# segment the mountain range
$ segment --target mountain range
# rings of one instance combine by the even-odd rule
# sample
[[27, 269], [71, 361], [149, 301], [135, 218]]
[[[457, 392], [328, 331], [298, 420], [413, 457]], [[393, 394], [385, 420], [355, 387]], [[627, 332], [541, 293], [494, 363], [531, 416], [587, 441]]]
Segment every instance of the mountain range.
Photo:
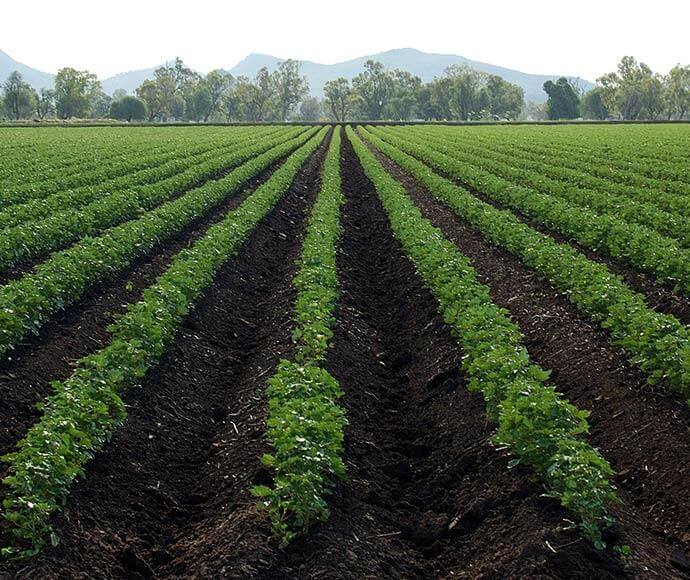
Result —
[[[425, 82], [442, 75], [447, 67], [454, 64], [463, 64], [478, 71], [501, 76], [506, 80], [522, 87], [525, 92], [525, 99], [540, 102], [545, 101], [546, 97], [542, 87], [547, 80], [555, 80], [559, 75], [546, 75], [525, 73], [512, 69], [468, 59], [458, 55], [426, 53], [412, 48], [402, 48], [361, 57], [334, 64], [323, 64], [311, 61], [301, 61], [302, 73], [307, 77], [312, 95], [322, 97], [324, 83], [341, 76], [350, 79], [362, 71], [364, 63], [369, 59], [377, 60], [390, 69], [399, 68], [418, 76]], [[21, 72], [25, 80], [37, 89], [52, 86], [54, 75], [34, 69], [16, 61], [0, 49], [0, 83], [14, 70]], [[104, 91], [111, 94], [117, 89], [123, 89], [131, 94], [144, 80], [152, 77], [157, 66], [118, 74], [101, 81]], [[235, 76], [244, 75], [252, 78], [260, 68], [264, 66], [273, 71], [283, 59], [269, 55], [252, 53], [228, 70]], [[581, 79], [577, 79], [581, 88], [588, 90], [594, 86], [591, 82]]]

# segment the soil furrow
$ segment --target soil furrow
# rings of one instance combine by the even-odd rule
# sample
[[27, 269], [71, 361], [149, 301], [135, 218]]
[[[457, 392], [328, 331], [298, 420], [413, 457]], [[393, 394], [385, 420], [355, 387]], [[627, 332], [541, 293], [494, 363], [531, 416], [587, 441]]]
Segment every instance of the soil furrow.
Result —
[[[64, 512], [56, 518], [55, 528], [62, 541], [58, 548], [48, 550], [23, 570], [19, 577], [34, 578], [75, 577], [132, 578], [168, 576], [160, 572], [178, 552], [174, 547], [175, 539], [218, 515], [217, 510], [227, 510], [235, 495], [248, 493], [238, 474], [256, 470], [260, 459], [233, 437], [263, 416], [261, 400], [265, 379], [281, 357], [290, 354], [291, 308], [294, 297], [291, 282], [306, 222], [325, 151], [325, 145], [306, 163], [286, 195], [252, 234], [238, 256], [228, 262], [188, 319], [160, 365], [144, 380], [143, 387], [128, 396], [129, 416], [124, 426], [116, 432], [111, 443], [88, 467], [86, 478], [75, 487]], [[179, 573], [186, 576], [203, 573], [202, 562], [196, 562], [193, 569]], [[238, 457], [237, 463], [221, 464], [229, 449]], [[200, 539], [210, 551], [209, 539]]]
[[[453, 576], [558, 574], [558, 570], [583, 577], [618, 573], [615, 564], [602, 560], [592, 567], [598, 555], [571, 533], [559, 530], [565, 513], [553, 501], [541, 497], [542, 490], [531, 482], [528, 471], [507, 469], [507, 458], [489, 444], [492, 428], [485, 420], [482, 396], [468, 392], [458, 371], [461, 353], [436, 311], [436, 302], [423, 285], [389, 229], [387, 218], [370, 182], [366, 179], [349, 143], [343, 141], [343, 189], [347, 198], [342, 215], [343, 232], [337, 260], [342, 295], [337, 308], [334, 342], [325, 366], [340, 382], [346, 394], [342, 401], [348, 413], [344, 458], [348, 469], [348, 481], [337, 486], [331, 500], [331, 517], [326, 524], [315, 526], [307, 537], [280, 551], [268, 537], [267, 522], [256, 514], [255, 501], [248, 497], [244, 515], [231, 514], [225, 529], [226, 552], [219, 553], [215, 567], [203, 570], [203, 574], [248, 578], [424, 578]], [[562, 547], [556, 558], [545, 542]]]
[[66, 379], [71, 373], [76, 360], [106, 345], [110, 336], [106, 328], [116, 314], [124, 312], [128, 304], [139, 300], [141, 294], [167, 267], [177, 253], [204, 235], [207, 230], [240, 204], [256, 187], [268, 179], [283, 162], [283, 158], [249, 182], [241, 191], [231, 196], [218, 207], [145, 256], [141, 257], [115, 279], [105, 281], [91, 289], [83, 299], [66, 311], [57, 315], [42, 327], [39, 335], [31, 337], [17, 347], [6, 360], [0, 360], [0, 389], [4, 395], [0, 398], [0, 454], [7, 453], [39, 415], [34, 405], [50, 393], [50, 381]]
[[625, 505], [615, 510], [622, 523], [624, 541], [631, 542], [638, 574], [654, 573], [668, 577], [682, 572], [669, 566], [671, 555], [677, 549], [687, 552], [690, 547], [690, 496], [687, 492], [690, 472], [690, 412], [684, 404], [670, 396], [662, 386], [650, 387], [638, 370], [630, 365], [624, 351], [609, 344], [607, 334], [578, 311], [570, 302], [508, 252], [494, 246], [448, 208], [433, 198], [427, 190], [381, 154], [376, 154], [391, 174], [402, 183], [425, 216], [444, 232], [472, 262], [481, 280], [490, 287], [492, 299], [508, 311], [523, 333], [531, 358], [545, 368], [552, 369], [552, 382], [577, 406], [591, 410], [591, 441], [612, 464]]

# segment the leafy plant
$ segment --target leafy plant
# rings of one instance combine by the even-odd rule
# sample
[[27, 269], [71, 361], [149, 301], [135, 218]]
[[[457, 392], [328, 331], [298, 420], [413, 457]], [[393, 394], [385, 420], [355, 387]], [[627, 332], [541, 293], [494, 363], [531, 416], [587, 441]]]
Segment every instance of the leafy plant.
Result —
[[41, 549], [51, 531], [50, 516], [64, 504], [69, 487], [75, 479], [83, 475], [85, 464], [109, 439], [114, 429], [126, 419], [125, 407], [121, 397], [158, 361], [172, 341], [185, 316], [211, 282], [219, 268], [238, 251], [245, 239], [281, 198], [301, 166], [320, 144], [328, 130], [324, 128], [293, 153], [279, 169], [221, 222], [213, 226], [192, 246], [176, 255], [165, 272], [144, 292], [141, 300], [130, 305], [125, 313], [109, 328], [113, 338], [108, 346], [78, 361], [74, 373], [65, 381], [53, 383], [54, 392], [45, 403], [41, 418], [18, 444], [17, 450], [2, 459], [8, 463], [8, 474], [3, 481], [6, 488], [3, 516], [11, 524], [8, 531], [19, 543], [6, 550], [17, 556], [28, 556]]
[[[631, 290], [620, 277], [611, 273], [606, 266], [589, 260], [569, 245], [559, 243], [519, 221], [512, 212], [497, 209], [477, 198], [466, 190], [435, 173], [416, 156], [430, 158], [436, 155], [431, 149], [410, 144], [404, 145], [414, 156], [400, 150], [401, 140], [396, 138], [394, 145], [379, 138], [380, 130], [362, 132], [368, 140], [422, 183], [436, 197], [451, 208], [456, 214], [476, 228], [494, 244], [511, 252], [546, 279], [558, 290], [566, 294], [571, 302], [610, 332], [611, 342], [626, 349], [631, 354], [631, 360], [645, 372], [650, 383], [663, 382], [690, 402], [690, 331], [675, 317], [656, 312], [647, 305], [643, 296]], [[446, 163], [456, 163], [446, 158]]]
[[297, 351], [293, 361], [283, 360], [269, 383], [268, 393], [269, 399], [268, 438], [274, 452], [264, 456], [263, 463], [276, 471], [274, 487], [256, 486], [251, 491], [261, 499], [271, 518], [273, 532], [284, 545], [300, 534], [305, 534], [313, 521], [325, 521], [329, 515], [325, 498], [333, 479], [345, 477], [345, 469], [341, 459], [343, 448], [343, 431], [346, 421], [344, 413], [336, 401], [342, 394], [339, 383], [317, 363], [323, 359], [332, 337], [333, 313], [338, 296], [338, 283], [336, 265], [336, 246], [340, 233], [339, 215], [342, 202], [339, 153], [341, 140], [340, 129], [335, 129], [324, 163], [321, 189], [311, 214], [299, 261], [299, 270], [293, 282], [298, 291], [295, 307], [296, 327], [292, 334]]
[[598, 547], [604, 546], [600, 530], [611, 522], [607, 507], [618, 500], [610, 480], [612, 471], [606, 460], [581, 438], [587, 431], [586, 412], [578, 409], [546, 384], [548, 373], [530, 362], [520, 331], [503, 310], [492, 302], [487, 287], [479, 283], [468, 259], [424, 217], [410, 199], [402, 185], [390, 176], [352, 129], [348, 127], [347, 133], [367, 176], [373, 183], [388, 215], [392, 230], [439, 304], [439, 311], [463, 351], [462, 368], [469, 380], [469, 388], [484, 393], [489, 417], [499, 423], [495, 441], [506, 446], [518, 461], [530, 467], [546, 483], [550, 494], [578, 517], [581, 533]]

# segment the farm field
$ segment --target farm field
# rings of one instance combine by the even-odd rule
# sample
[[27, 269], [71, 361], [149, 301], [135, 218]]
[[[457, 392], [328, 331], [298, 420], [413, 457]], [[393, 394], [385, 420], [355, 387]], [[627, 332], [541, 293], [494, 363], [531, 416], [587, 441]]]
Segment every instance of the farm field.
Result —
[[28, 578], [495, 578], [690, 578], [690, 128], [688, 124], [515, 126], [371, 125], [315, 126], [0, 128], [0, 467], [2, 503], [0, 577]]

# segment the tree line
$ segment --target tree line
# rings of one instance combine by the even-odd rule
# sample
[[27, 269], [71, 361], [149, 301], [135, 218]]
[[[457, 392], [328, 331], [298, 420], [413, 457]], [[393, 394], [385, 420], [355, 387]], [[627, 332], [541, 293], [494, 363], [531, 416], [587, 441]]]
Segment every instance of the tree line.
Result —
[[541, 113], [550, 119], [571, 119], [580, 118], [602, 120], [611, 118], [625, 120], [679, 120], [686, 119], [690, 113], [690, 65], [676, 65], [665, 75], [653, 72], [650, 67], [631, 56], [626, 56], [621, 59], [615, 72], [608, 73], [597, 79], [597, 85], [588, 92], [579, 91], [578, 86], [561, 77], [557, 82], [547, 81], [543, 88], [549, 97]]
[[272, 73], [265, 66], [252, 78], [236, 76], [218, 68], [203, 76], [187, 67], [181, 59], [156, 69], [152, 79], [145, 80], [132, 96], [119, 89], [111, 96], [105, 93], [94, 73], [64, 67], [57, 73], [53, 89], [34, 90], [15, 70], [1, 87], [0, 116], [11, 119], [46, 118], [109, 118], [127, 121], [174, 122], [256, 122], [333, 120], [337, 122], [367, 120], [441, 120], [588, 119], [685, 119], [690, 113], [690, 66], [676, 66], [666, 75], [660, 75], [632, 57], [624, 57], [615, 72], [600, 77], [595, 88], [587, 92], [565, 77], [543, 84], [548, 98], [545, 104], [525, 103], [523, 89], [496, 75], [486, 74], [461, 65], [449, 66], [441, 77], [425, 83], [407, 71], [386, 69], [382, 63], [369, 60], [351, 81], [341, 77], [325, 83], [323, 100], [310, 96], [307, 79], [301, 74], [300, 63], [294, 60], [282, 61]]
[[495, 75], [487, 75], [460, 65], [449, 67], [443, 76], [428, 83], [406, 71], [386, 69], [381, 63], [371, 60], [366, 62], [361, 73], [351, 80], [340, 78], [325, 83], [323, 100], [310, 96], [307, 79], [301, 74], [299, 61], [285, 60], [272, 73], [264, 66], [253, 78], [234, 76], [224, 70], [214, 70], [205, 75], [192, 71], [179, 57], [172, 64], [156, 68], [153, 78], [143, 82], [131, 96], [119, 89], [111, 96], [106, 94], [94, 74], [69, 68], [60, 69], [55, 80], [55, 88], [36, 91], [24, 81], [18, 72], [13, 72], [3, 86], [2, 104], [5, 116], [12, 119], [39, 118], [110, 118], [129, 121], [167, 122], [194, 121], [268, 122], [294, 120], [407, 120], [416, 118], [469, 120], [487, 118], [516, 119], [524, 107], [524, 95], [521, 88]]

